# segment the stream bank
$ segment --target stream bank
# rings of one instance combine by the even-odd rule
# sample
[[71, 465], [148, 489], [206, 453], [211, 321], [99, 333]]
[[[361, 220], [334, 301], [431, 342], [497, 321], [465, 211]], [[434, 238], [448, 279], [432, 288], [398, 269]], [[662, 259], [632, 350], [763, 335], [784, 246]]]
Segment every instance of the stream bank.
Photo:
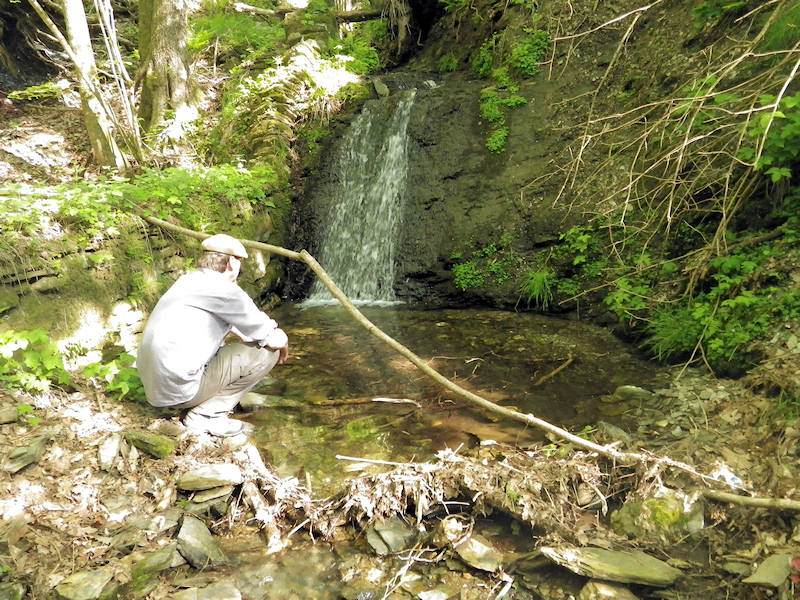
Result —
[[[30, 597], [76, 598], [67, 584], [95, 575], [122, 597], [202, 598], [464, 598], [495, 597], [508, 586], [506, 598], [567, 598], [611, 579], [616, 593], [643, 599], [703, 594], [710, 598], [792, 597], [789, 571], [775, 586], [742, 582], [770, 558], [792, 555], [800, 540], [800, 524], [795, 513], [747, 507], [693, 497], [693, 516], [676, 531], [655, 529], [629, 511], [669, 489], [688, 492], [712, 488], [733, 490], [726, 481], [762, 496], [790, 497], [796, 485], [800, 431], [769, 414], [771, 403], [732, 380], [711, 380], [700, 372], [674, 370], [648, 382], [634, 377], [646, 367], [642, 362], [619, 382], [608, 365], [587, 393], [596, 401], [589, 438], [682, 461], [720, 480], [702, 482], [692, 473], [662, 465], [646, 471], [639, 465], [623, 466], [540, 436], [514, 435], [512, 425], [481, 420], [457, 399], [440, 397], [398, 361], [382, 373], [374, 369], [389, 362], [329, 309], [292, 318], [286, 325], [296, 349], [286, 371], [277, 370], [261, 398], [268, 404], [244, 403], [251, 412], [240, 416], [258, 427], [252, 443], [190, 437], [174, 417], [142, 405], [114, 401], [91, 389], [35, 397], [3, 397], [0, 454], [5, 457], [0, 508], [4, 554], [11, 559], [3, 584], [22, 585]], [[490, 395], [497, 376], [473, 371], [470, 348], [484, 335], [473, 326], [482, 320], [495, 332], [502, 314], [458, 311], [438, 317], [440, 337], [421, 353], [430, 360], [445, 351], [466, 369], [462, 382]], [[573, 574], [563, 549], [592, 547], [625, 552], [640, 550], [677, 570], [667, 584], [603, 573], [593, 558]], [[375, 393], [397, 395], [405, 389], [416, 404], [388, 405], [406, 417], [391, 429], [423, 437], [412, 425], [433, 420], [465, 437], [442, 436], [432, 444], [400, 456], [377, 417], [388, 409], [371, 401]], [[278, 429], [288, 417], [327, 432], [326, 451], [348, 451], [352, 460], [291, 460], [296, 453], [320, 454], [313, 439], [288, 440]], [[204, 530], [186, 515], [196, 513], [214, 534], [200, 558], [187, 546], [185, 527]], [[549, 382], [580, 379], [593, 351], [589, 347]], [[413, 337], [432, 329], [421, 321], [417, 335], [409, 315], [398, 317], [393, 326]], [[596, 348], [610, 349], [609, 362], [621, 362], [614, 341], [600, 337]], [[550, 335], [541, 317], [533, 316], [533, 330], [546, 344]], [[12, 472], [9, 461], [29, 456], [22, 448], [36, 449], [30, 463]], [[341, 349], [340, 363], [322, 361], [332, 343]], [[376, 431], [346, 425], [370, 414]], [[36, 424], [16, 408], [25, 402], [35, 406]], [[259, 454], [273, 453], [279, 473], [264, 465]], [[165, 446], [142, 443], [144, 433], [162, 436]], [[343, 473], [326, 488], [319, 473]], [[306, 386], [309, 369], [318, 371], [319, 385]], [[560, 338], [567, 340], [570, 323], [563, 323]], [[498, 365], [510, 358], [500, 346]], [[171, 450], [157, 458], [152, 453], [163, 446]], [[549, 364], [533, 377], [554, 372]], [[336, 430], [358, 436], [338, 438]]]

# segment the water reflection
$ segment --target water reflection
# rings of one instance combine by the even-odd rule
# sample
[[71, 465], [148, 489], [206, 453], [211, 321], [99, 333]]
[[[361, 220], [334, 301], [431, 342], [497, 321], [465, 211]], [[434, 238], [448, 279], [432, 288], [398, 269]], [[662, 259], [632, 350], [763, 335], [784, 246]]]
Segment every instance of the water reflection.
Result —
[[[274, 406], [249, 417], [257, 426], [256, 441], [281, 476], [299, 475], [320, 496], [336, 491], [352, 469], [381, 467], [336, 459], [336, 455], [395, 462], [430, 459], [439, 449], [493, 440], [524, 446], [544, 439], [539, 431], [485, 413], [436, 384], [400, 355], [370, 334], [339, 306], [300, 307], [285, 304], [272, 314], [291, 337], [291, 361], [275, 370]], [[530, 314], [488, 310], [417, 311], [399, 307], [365, 307], [361, 310], [372, 322], [427, 361], [442, 374], [491, 401], [529, 413], [576, 432], [601, 418], [625, 425], [625, 412], [611, 417], [598, 411], [598, 399], [623, 384], [650, 385], [659, 377], [657, 367], [635, 355], [607, 331], [585, 324]], [[374, 398], [397, 399], [403, 403], [373, 402]]]

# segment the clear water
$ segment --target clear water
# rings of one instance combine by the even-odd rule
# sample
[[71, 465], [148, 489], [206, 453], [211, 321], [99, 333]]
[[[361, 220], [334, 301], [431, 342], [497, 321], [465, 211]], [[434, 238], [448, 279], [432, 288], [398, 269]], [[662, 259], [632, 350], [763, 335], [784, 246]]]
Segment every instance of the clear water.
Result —
[[[336, 455], [396, 462], [431, 459], [438, 450], [490, 440], [523, 446], [546, 441], [539, 431], [483, 411], [444, 389], [367, 331], [339, 306], [302, 307], [283, 305], [273, 315], [290, 336], [290, 360], [275, 370], [274, 406], [246, 417], [257, 426], [255, 441], [282, 476], [300, 476], [321, 497], [335, 492], [356, 469], [381, 470], [379, 466], [338, 459]], [[362, 312], [380, 328], [419, 355], [442, 374], [491, 401], [536, 416], [575, 432], [602, 419], [624, 425], [626, 416], [620, 405], [597, 402], [601, 396], [612, 393], [619, 384], [649, 386], [659, 377], [657, 366], [640, 358], [608, 332], [591, 325], [532, 314], [490, 310], [419, 311], [398, 307], [362, 307]], [[569, 366], [537, 386], [537, 381], [570, 360]], [[393, 399], [401, 402], [374, 402], [375, 398]]]
[[[319, 499], [339, 491], [348, 477], [390, 469], [367, 461], [405, 462], [434, 460], [436, 451], [491, 439], [520, 446], [548, 442], [540, 432], [482, 411], [447, 392], [361, 326], [339, 306], [281, 306], [272, 314], [290, 336], [290, 360], [272, 371], [273, 407], [241, 417], [257, 425], [254, 440], [269, 463], [284, 477], [295, 476], [308, 483]], [[617, 405], [597, 401], [620, 385], [660, 386], [665, 382], [656, 365], [641, 358], [603, 329], [582, 323], [529, 314], [489, 310], [418, 311], [398, 306], [361, 308], [373, 323], [418, 354], [443, 374], [496, 403], [528, 412], [575, 432], [602, 419], [630, 429], [636, 426]], [[337, 600], [369, 590], [368, 598], [407, 598], [408, 594], [398, 591], [385, 596], [386, 585], [404, 564], [400, 558], [376, 557], [361, 533], [333, 543], [312, 540], [304, 529], [294, 535], [291, 546], [277, 555], [265, 555], [263, 539], [254, 534], [228, 538], [226, 548], [233, 560], [232, 573], [245, 598]], [[463, 572], [435, 564], [414, 567], [422, 590], [447, 589], [465, 590], [460, 597], [469, 600], [488, 597], [494, 581], [469, 570]], [[491, 538], [495, 546], [521, 552], [530, 546], [529, 535], [496, 519], [482, 524], [480, 533]], [[571, 359], [561, 372], [538, 385], [540, 379]], [[413, 401], [394, 404], [371, 400], [380, 397]], [[527, 591], [509, 598], [529, 598]]]

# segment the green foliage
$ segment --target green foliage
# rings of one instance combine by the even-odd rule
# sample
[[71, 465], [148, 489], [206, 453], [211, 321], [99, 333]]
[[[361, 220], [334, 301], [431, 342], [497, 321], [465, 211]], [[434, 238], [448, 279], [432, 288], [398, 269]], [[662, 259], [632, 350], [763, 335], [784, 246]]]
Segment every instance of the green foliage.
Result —
[[492, 78], [497, 84], [500, 89], [505, 89], [512, 93], [519, 91], [519, 87], [512, 77], [509, 73], [508, 67], [502, 66], [491, 71]]
[[445, 11], [449, 13], [453, 13], [467, 6], [470, 0], [440, 0], [440, 2], [444, 7]]
[[508, 108], [514, 108], [528, 102], [520, 96], [515, 95], [505, 98], [501, 97], [497, 91], [491, 90], [487, 90], [481, 93], [479, 104], [480, 116], [492, 125], [492, 129], [487, 139], [486, 146], [491, 152], [496, 153], [503, 152], [506, 146], [506, 142], [509, 131], [506, 125], [506, 113]]
[[220, 221], [219, 205], [237, 207], [242, 211], [273, 205], [266, 199], [265, 190], [278, 180], [273, 169], [263, 164], [249, 169], [227, 165], [220, 165], [194, 171], [176, 168], [146, 170], [132, 182], [120, 186], [120, 192], [128, 206], [135, 210], [147, 207], [159, 218], [178, 216], [187, 227], [203, 230]]
[[327, 14], [331, 9], [332, 4], [330, 5], [324, 0], [310, 0], [304, 12], [301, 20], [304, 25], [309, 26], [315, 25], [322, 16]]
[[692, 9], [692, 14], [696, 27], [701, 27], [710, 21], [715, 20], [726, 14], [733, 12], [745, 6], [748, 2], [739, 0], [706, 0]]
[[489, 90], [482, 93], [480, 98], [479, 105], [480, 115], [490, 123], [505, 123], [505, 115], [502, 109], [502, 101], [497, 92]]
[[255, 51], [273, 53], [277, 44], [285, 38], [285, 30], [281, 24], [262, 19], [242, 12], [215, 12], [208, 14], [203, 14], [192, 23], [192, 35], [188, 45], [189, 49], [194, 52], [200, 52], [218, 43], [222, 51], [241, 56]]
[[[784, 96], [779, 103], [776, 111], [767, 110], [762, 112], [752, 121], [748, 130], [748, 135], [758, 141], [766, 134], [761, 155], [757, 160], [756, 168], [765, 172], [773, 182], [791, 178], [793, 166], [800, 161], [800, 92], [790, 96]], [[756, 149], [752, 147], [743, 147], [739, 152], [739, 157], [750, 162], [756, 158]], [[777, 99], [771, 95], [763, 95], [760, 99], [764, 106], [774, 105]]]
[[357, 33], [348, 33], [345, 37], [340, 40], [331, 40], [328, 45], [335, 50], [335, 56], [341, 61], [344, 56], [344, 66], [348, 71], [358, 75], [368, 75], [378, 70], [380, 66], [380, 57], [376, 48], [372, 46], [372, 40], [367, 37]]
[[320, 147], [320, 141], [331, 134], [331, 132], [329, 128], [310, 126], [306, 126], [300, 130], [298, 135], [305, 143], [308, 150], [315, 153]]
[[539, 63], [551, 45], [551, 41], [549, 35], [544, 30], [525, 28], [524, 30], [527, 35], [524, 39], [513, 46], [508, 61], [511, 66], [518, 72], [524, 76], [530, 77], [536, 75], [539, 71], [538, 63]]
[[[457, 288], [463, 291], [479, 287], [490, 281], [498, 285], [503, 283], [515, 276], [521, 260], [517, 253], [510, 247], [513, 240], [510, 234], [505, 233], [497, 243], [491, 243], [484, 247], [472, 251], [471, 258], [462, 263], [453, 265], [454, 283]], [[451, 256], [455, 259], [460, 259], [464, 253], [456, 252]]]
[[8, 98], [15, 101], [46, 101], [60, 98], [64, 92], [63, 88], [52, 82], [47, 82], [43, 84], [31, 86], [21, 90], [16, 90], [9, 93]]
[[614, 289], [604, 298], [604, 302], [620, 321], [633, 320], [637, 317], [637, 313], [646, 309], [648, 305], [647, 299], [650, 289], [650, 282], [642, 277], [622, 277], [614, 282]]
[[451, 52], [448, 53], [440, 57], [438, 63], [438, 72], [452, 72], [457, 70], [459, 62], [455, 55]]
[[777, 17], [770, 25], [759, 47], [759, 50], [768, 52], [786, 50], [792, 49], [800, 40], [800, 1], [782, 3], [779, 7], [780, 12]]
[[145, 402], [145, 393], [137, 370], [134, 366], [135, 358], [127, 353], [123, 353], [116, 358], [106, 363], [93, 363], [85, 367], [83, 371], [85, 377], [96, 380], [100, 379], [105, 382], [104, 389], [106, 394], [119, 400], [126, 398], [141, 402]]
[[459, 264], [453, 266], [454, 280], [454, 284], [459, 290], [463, 291], [482, 286], [485, 280], [484, 274], [473, 259], [466, 262]]
[[565, 232], [558, 237], [565, 242], [567, 251], [575, 255], [572, 261], [572, 265], [580, 265], [587, 262], [588, 253], [593, 242], [594, 229], [588, 227], [571, 227], [567, 232]]
[[530, 269], [525, 275], [522, 291], [528, 305], [532, 305], [541, 310], [547, 310], [553, 298], [553, 287], [555, 280], [555, 276], [546, 268], [544, 269]]
[[500, 153], [505, 151], [507, 138], [509, 131], [507, 126], [494, 128], [486, 140], [486, 148], [493, 153]]
[[65, 385], [70, 383], [70, 377], [64, 366], [63, 359], [56, 345], [51, 342], [48, 332], [41, 330], [18, 331], [9, 330], [0, 334], [0, 383], [5, 387], [32, 392], [47, 391], [52, 384]]
[[493, 36], [482, 43], [479, 49], [473, 55], [470, 61], [470, 66], [477, 75], [481, 77], [488, 77], [492, 71], [493, 59], [493, 55], [497, 39]]
[[646, 332], [650, 335], [647, 345], [660, 359], [675, 357], [686, 358], [697, 349], [713, 368], [727, 369], [734, 363], [745, 369], [747, 356], [754, 342], [761, 339], [779, 323], [800, 318], [800, 292], [791, 287], [778, 287], [781, 276], [778, 272], [763, 272], [763, 266], [775, 260], [783, 252], [776, 247], [762, 246], [715, 259], [710, 265], [711, 275], [709, 288], [693, 298], [684, 298], [679, 303], [665, 305], [654, 310]]

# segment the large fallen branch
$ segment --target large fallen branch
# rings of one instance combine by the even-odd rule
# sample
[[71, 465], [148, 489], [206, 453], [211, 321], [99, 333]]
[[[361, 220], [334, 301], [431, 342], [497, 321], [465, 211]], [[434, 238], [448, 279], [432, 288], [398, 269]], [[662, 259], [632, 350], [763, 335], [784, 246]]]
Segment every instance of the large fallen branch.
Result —
[[[601, 445], [573, 434], [529, 413], [525, 414], [496, 404], [454, 383], [429, 366], [422, 358], [381, 330], [364, 316], [338, 286], [334, 283], [314, 257], [304, 250], [297, 252], [282, 247], [251, 240], [241, 239], [242, 243], [247, 247], [264, 251], [305, 263], [319, 278], [352, 317], [372, 334], [412, 362], [421, 371], [439, 384], [472, 403], [490, 412], [527, 424], [554, 435], [576, 446], [623, 464], [646, 464], [654, 467], [667, 466], [679, 469], [709, 484], [719, 484], [718, 480], [699, 472], [690, 465], [667, 457], [657, 456], [645, 451], [639, 452], [624, 452], [617, 449], [614, 444]], [[706, 497], [724, 502], [754, 506], [772, 507], [781, 510], [800, 511], [800, 501], [785, 499], [756, 498], [710, 490], [704, 490]], [[151, 216], [144, 216], [144, 220], [163, 229], [200, 240], [207, 238], [211, 235], [181, 227]]]

